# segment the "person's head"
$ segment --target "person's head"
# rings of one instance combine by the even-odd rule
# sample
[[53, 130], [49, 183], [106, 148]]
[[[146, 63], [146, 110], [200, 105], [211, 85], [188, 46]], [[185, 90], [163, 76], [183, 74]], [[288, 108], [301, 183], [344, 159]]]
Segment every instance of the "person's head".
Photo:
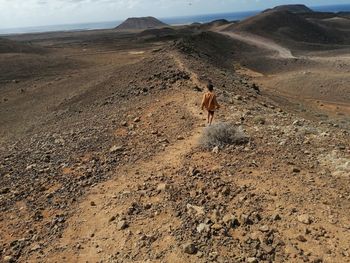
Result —
[[210, 83], [207, 84], [207, 89], [211, 92], [214, 90], [214, 86]]

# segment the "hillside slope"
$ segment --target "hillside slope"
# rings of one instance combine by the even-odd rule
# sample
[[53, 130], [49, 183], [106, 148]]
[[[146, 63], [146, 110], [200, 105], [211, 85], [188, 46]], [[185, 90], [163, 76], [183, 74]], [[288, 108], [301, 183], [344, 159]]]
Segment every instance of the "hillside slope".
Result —
[[225, 30], [230, 31], [242, 31], [267, 37], [278, 41], [285, 42], [292, 41], [309, 43], [330, 44], [338, 44], [343, 43], [346, 39], [343, 33], [337, 30], [328, 28], [309, 21], [299, 15], [283, 11], [270, 11], [247, 19], [232, 25]]
[[[63, 43], [59, 38], [39, 42], [43, 47], [50, 46], [54, 55], [45, 56], [41, 62], [45, 70], [32, 73], [19, 82], [13, 82], [19, 73], [14, 71], [0, 83], [0, 262], [108, 262], [112, 263], [151, 262], [197, 263], [218, 262], [348, 262], [350, 249], [349, 200], [350, 187], [348, 183], [350, 170], [349, 119], [343, 118], [344, 123], [312, 111], [275, 94], [272, 98], [266, 94], [264, 89], [243, 73], [238, 57], [245, 56], [266, 67], [266, 60], [262, 51], [213, 32], [195, 33], [182, 36], [174, 42], [155, 37], [154, 41], [145, 41], [136, 34], [124, 34], [96, 31]], [[246, 141], [217, 148], [203, 148], [200, 143], [203, 134], [207, 134], [206, 117], [200, 106], [205, 85], [209, 80], [214, 84], [221, 108], [215, 114], [215, 124], [224, 123], [244, 133]], [[296, 63], [300, 61], [273, 58], [272, 64], [286, 70], [287, 62]], [[65, 64], [55, 68], [50, 65], [59, 60], [72, 63], [70, 68]], [[28, 54], [11, 54], [10, 59], [15, 60]], [[38, 57], [31, 57], [25, 63], [28, 68]], [[348, 62], [338, 74], [346, 76]], [[302, 72], [302, 76], [313, 81], [316, 77]], [[8, 67], [8, 61], [0, 61], [3, 67]]]

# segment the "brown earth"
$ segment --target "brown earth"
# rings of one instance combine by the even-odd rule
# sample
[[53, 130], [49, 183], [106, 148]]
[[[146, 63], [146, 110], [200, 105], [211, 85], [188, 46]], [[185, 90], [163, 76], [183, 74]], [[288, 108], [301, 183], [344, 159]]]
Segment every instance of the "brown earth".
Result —
[[[12, 67], [1, 76], [0, 129], [1, 134], [0, 149], [0, 258], [8, 262], [350, 262], [350, 228], [349, 224], [350, 192], [348, 182], [350, 173], [349, 106], [348, 89], [349, 71], [348, 48], [315, 52], [288, 48], [296, 58], [276, 57], [276, 51], [214, 32], [201, 32], [191, 27], [186, 30], [175, 28], [171, 38], [156, 35], [144, 40], [139, 34], [108, 31], [39, 34], [16, 36], [12, 40], [30, 41], [48, 52], [41, 54], [8, 53], [0, 55], [0, 68]], [[215, 122], [230, 122], [242, 126], [250, 141], [241, 145], [231, 145], [214, 152], [201, 148], [198, 142], [204, 129], [205, 117], [200, 108], [203, 86], [209, 79], [214, 83], [221, 107], [217, 114]]]
[[0, 54], [3, 53], [39, 53], [44, 51], [38, 47], [36, 47], [29, 44], [31, 43], [24, 43], [13, 41], [8, 39], [0, 38]]

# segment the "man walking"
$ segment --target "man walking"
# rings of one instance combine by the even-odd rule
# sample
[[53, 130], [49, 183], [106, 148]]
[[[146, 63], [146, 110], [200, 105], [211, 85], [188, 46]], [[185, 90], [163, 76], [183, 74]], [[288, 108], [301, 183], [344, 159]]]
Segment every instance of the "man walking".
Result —
[[206, 85], [208, 90], [203, 96], [203, 97], [201, 105], [201, 109], [204, 110], [204, 107], [208, 112], [207, 122], [210, 126], [211, 125], [214, 117], [215, 111], [216, 110], [220, 108], [220, 106], [217, 101], [216, 95], [214, 92], [214, 88], [212, 84], [210, 83]]

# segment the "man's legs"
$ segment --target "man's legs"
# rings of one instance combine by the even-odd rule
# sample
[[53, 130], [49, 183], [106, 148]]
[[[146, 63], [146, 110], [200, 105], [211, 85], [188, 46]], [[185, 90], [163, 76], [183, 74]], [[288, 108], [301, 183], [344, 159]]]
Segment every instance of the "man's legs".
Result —
[[209, 119], [209, 125], [211, 125], [214, 117], [214, 111], [211, 111], [207, 114], [209, 114], [208, 121]]

